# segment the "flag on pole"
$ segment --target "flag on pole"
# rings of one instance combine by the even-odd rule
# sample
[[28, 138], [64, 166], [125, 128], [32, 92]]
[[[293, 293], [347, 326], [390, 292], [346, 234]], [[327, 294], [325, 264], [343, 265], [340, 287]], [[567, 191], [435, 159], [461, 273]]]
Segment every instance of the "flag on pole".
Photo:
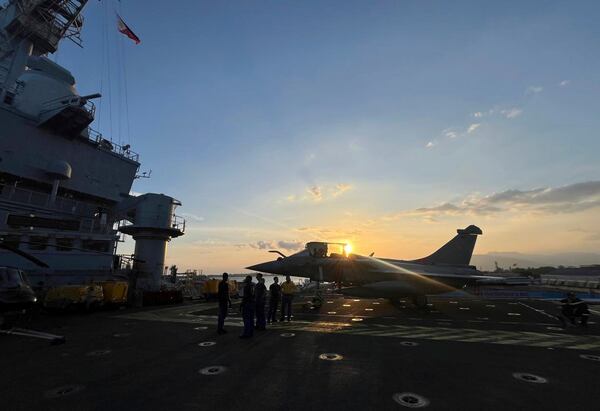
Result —
[[132, 31], [118, 14], [117, 15], [117, 23], [118, 31], [128, 37], [132, 40], [138, 45], [141, 41], [137, 35]]

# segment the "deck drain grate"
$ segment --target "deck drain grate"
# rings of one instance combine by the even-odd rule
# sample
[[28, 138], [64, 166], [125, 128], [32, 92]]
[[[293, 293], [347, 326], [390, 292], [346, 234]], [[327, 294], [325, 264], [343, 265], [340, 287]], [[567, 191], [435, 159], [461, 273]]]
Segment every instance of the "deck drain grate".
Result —
[[67, 396], [76, 393], [86, 388], [82, 385], [71, 384], [73, 385], [67, 385], [52, 389], [45, 392], [45, 398], [57, 398]]
[[210, 341], [204, 341], [206, 342], [202, 342], [198, 343], [198, 346], [202, 347], [206, 347], [213, 346], [217, 343], [216, 342]]
[[579, 356], [584, 359], [594, 361], [599, 361], [600, 363], [600, 357], [599, 355], [583, 354]]
[[518, 372], [520, 373], [513, 373], [513, 377], [519, 380], [532, 383], [547, 383], [547, 379], [544, 378], [533, 374], [526, 373], [522, 373]]
[[194, 327], [194, 330], [200, 331], [205, 330], [209, 329], [208, 328], [207, 326], [197, 326], [199, 327]]
[[344, 358], [343, 357], [343, 356], [339, 354], [333, 353], [324, 353], [320, 355], [319, 354], [319, 359], [330, 361], [338, 361]]
[[203, 368], [199, 370], [199, 373], [203, 375], [217, 375], [222, 373], [226, 371], [226, 367], [216, 365], [218, 366], [210, 366]]
[[393, 395], [394, 401], [403, 406], [411, 408], [420, 408], [425, 407], [429, 405], [429, 400], [417, 394], [413, 393], [406, 392], [404, 393], [397, 393]]
[[400, 345], [411, 347], [418, 346], [418, 343], [410, 341], [403, 341], [399, 343], [401, 344]]
[[280, 334], [281, 337], [286, 338], [290, 338], [295, 337], [295, 334], [293, 333], [284, 333]]
[[86, 355], [89, 356], [102, 356], [107, 355], [111, 353], [111, 350], [107, 349], [103, 350], [95, 350], [87, 353]]

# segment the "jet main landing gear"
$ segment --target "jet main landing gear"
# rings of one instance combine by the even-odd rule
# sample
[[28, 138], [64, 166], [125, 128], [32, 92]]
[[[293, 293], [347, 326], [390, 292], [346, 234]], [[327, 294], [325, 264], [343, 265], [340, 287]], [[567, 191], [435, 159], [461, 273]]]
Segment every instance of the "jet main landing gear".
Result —
[[428, 309], [428, 300], [426, 295], [417, 295], [412, 297], [412, 302], [417, 308], [422, 309]]

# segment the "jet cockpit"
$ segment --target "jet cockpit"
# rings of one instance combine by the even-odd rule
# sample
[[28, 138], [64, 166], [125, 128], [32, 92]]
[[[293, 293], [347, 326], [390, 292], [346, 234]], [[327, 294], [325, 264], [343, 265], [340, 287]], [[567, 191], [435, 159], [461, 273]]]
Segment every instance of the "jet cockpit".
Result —
[[309, 256], [317, 258], [347, 258], [351, 251], [351, 245], [345, 243], [317, 242], [310, 242], [306, 244], [306, 249], [308, 252]]

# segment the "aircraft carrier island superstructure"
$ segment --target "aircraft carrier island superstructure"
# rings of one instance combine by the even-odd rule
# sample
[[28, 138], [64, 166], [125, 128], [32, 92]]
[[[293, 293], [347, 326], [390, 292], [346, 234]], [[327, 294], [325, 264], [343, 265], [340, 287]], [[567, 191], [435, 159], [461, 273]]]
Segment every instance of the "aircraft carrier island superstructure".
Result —
[[[0, 11], [0, 240], [8, 247], [25, 251], [47, 264], [48, 268], [41, 268], [15, 253], [0, 249], [0, 265], [13, 266], [26, 269], [33, 284], [48, 286], [67, 283], [82, 283], [135, 273], [137, 289], [152, 291], [159, 289], [164, 266], [166, 242], [184, 233], [185, 222], [173, 213], [179, 201], [162, 194], [129, 195], [140, 166], [138, 156], [129, 145], [118, 145], [90, 128], [95, 114], [93, 99], [100, 98], [99, 94], [82, 96], [77, 93], [74, 78], [68, 70], [48, 59], [47, 54], [56, 52], [60, 40], [67, 38], [78, 42], [83, 20], [81, 12], [87, 0], [10, 0]], [[121, 232], [131, 235], [136, 242], [131, 270], [124, 270], [124, 261], [116, 252]]]

